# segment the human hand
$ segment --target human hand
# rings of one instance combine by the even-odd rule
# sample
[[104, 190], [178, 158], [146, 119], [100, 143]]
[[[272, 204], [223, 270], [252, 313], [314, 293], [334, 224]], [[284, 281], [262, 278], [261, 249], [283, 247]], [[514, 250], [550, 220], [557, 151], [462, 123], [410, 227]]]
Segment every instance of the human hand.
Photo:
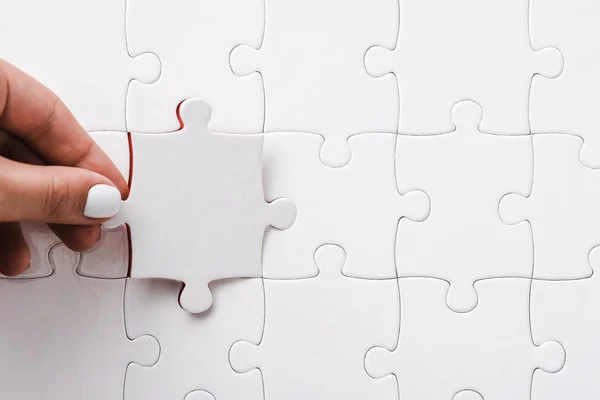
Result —
[[105, 153], [100, 149], [57, 96], [30, 76], [0, 59], [0, 272], [10, 276], [17, 275], [28, 269], [30, 262], [30, 252], [22, 234], [19, 221], [33, 221], [46, 222], [67, 247], [75, 251], [84, 251], [92, 247], [100, 237], [100, 224], [118, 212], [121, 200], [128, 196], [128, 186], [121, 174]]

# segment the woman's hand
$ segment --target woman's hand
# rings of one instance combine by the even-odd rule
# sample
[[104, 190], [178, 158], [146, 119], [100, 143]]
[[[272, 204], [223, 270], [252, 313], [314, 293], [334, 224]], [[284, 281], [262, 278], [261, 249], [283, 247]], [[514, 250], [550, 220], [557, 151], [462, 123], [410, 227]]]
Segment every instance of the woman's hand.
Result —
[[75, 251], [85, 251], [94, 245], [100, 237], [100, 224], [118, 212], [121, 199], [128, 196], [127, 184], [119, 171], [104, 152], [100, 149], [57, 96], [30, 76], [0, 59], [0, 272], [6, 275], [18, 275], [29, 267], [30, 253], [21, 231], [19, 221], [35, 221], [46, 222], [66, 246]]

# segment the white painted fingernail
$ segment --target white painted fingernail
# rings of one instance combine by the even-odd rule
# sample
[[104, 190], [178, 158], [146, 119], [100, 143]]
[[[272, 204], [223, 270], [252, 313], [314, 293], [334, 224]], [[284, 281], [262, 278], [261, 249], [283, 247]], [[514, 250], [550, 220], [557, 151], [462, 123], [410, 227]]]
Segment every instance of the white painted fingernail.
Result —
[[104, 184], [98, 184], [93, 186], [89, 189], [87, 198], [83, 213], [84, 216], [90, 218], [109, 218], [114, 216], [119, 212], [121, 204], [121, 196], [119, 190], [112, 186]]

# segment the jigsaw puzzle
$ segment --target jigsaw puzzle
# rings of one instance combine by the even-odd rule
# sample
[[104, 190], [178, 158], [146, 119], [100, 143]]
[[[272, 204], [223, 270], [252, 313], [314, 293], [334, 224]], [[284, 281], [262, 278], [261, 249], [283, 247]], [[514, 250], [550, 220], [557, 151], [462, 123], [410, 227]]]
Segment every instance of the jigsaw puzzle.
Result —
[[551, 400], [599, 398], [600, 316], [600, 229], [600, 128], [598, 124], [600, 2], [593, 0], [246, 0], [0, 1], [0, 56], [47, 84], [68, 106], [129, 182], [131, 192], [119, 215], [107, 223], [95, 248], [80, 254], [68, 251], [44, 224], [21, 222], [32, 255], [30, 269], [20, 277], [0, 277], [0, 397], [14, 399], [229, 400], [358, 399], [405, 400]]

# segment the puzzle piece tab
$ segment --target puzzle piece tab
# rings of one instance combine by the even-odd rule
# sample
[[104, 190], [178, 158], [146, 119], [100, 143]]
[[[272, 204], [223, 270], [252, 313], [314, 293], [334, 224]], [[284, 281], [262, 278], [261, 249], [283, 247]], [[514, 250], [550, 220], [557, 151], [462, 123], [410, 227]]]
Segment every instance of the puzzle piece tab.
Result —
[[89, 279], [76, 274], [78, 255], [61, 246], [54, 247], [50, 255], [53, 272], [51, 276], [39, 279], [0, 280], [0, 319], [5, 322], [0, 330], [0, 384], [4, 397], [14, 399], [78, 399], [82, 397], [95, 400], [122, 399], [125, 374], [129, 364], [133, 362], [148, 366], [157, 361], [159, 350], [157, 341], [145, 335], [131, 341], [126, 334], [123, 309], [125, 279]]
[[146, 134], [132, 133], [133, 171], [130, 196], [122, 205], [120, 212], [106, 226], [114, 226], [126, 222], [131, 228], [131, 278], [163, 278], [176, 280], [186, 283], [180, 298], [181, 306], [189, 312], [198, 313], [208, 309], [213, 301], [207, 284], [214, 280], [236, 277], [261, 277], [263, 234], [268, 225], [284, 230], [293, 224], [296, 209], [289, 199], [277, 199], [270, 203], [265, 202], [262, 181], [262, 157], [263, 135], [222, 134], [208, 131], [206, 127], [210, 116], [210, 105], [198, 100], [187, 100], [179, 107], [179, 116], [183, 126], [179, 131], [160, 134]]
[[399, 324], [399, 304], [397, 280], [368, 280], [345, 277], [341, 272], [346, 255], [340, 246], [326, 245], [316, 250], [315, 261], [319, 269], [319, 275], [313, 278], [290, 281], [265, 280], [266, 319], [263, 337], [259, 345], [246, 342], [238, 342], [231, 348], [230, 357], [233, 370], [244, 373], [258, 367], [263, 375], [265, 400], [282, 399], [292, 400], [321, 399], [393, 399], [397, 393], [395, 379], [391, 377], [375, 382], [365, 373], [363, 362], [365, 352], [375, 344], [391, 348], [395, 345]]
[[305, 132], [319, 134], [325, 138], [325, 144], [320, 157], [326, 165], [338, 167], [346, 164], [352, 159], [347, 140], [351, 135], [368, 132], [395, 132], [397, 124], [397, 90], [392, 76], [376, 80], [370, 78], [364, 68], [364, 54], [369, 47], [376, 44], [392, 47], [398, 32], [398, 2], [394, 0], [357, 0], [349, 2], [344, 0], [286, 0], [288, 1], [266, 1], [266, 25], [264, 41], [258, 50], [246, 45], [235, 48], [231, 55], [231, 65], [234, 72], [242, 77], [258, 71], [263, 78], [266, 104], [265, 132]]
[[400, 8], [400, 33], [395, 48], [376, 46], [368, 50], [364, 62], [370, 75], [378, 78], [390, 73], [395, 75], [399, 89], [400, 103], [398, 132], [416, 134], [452, 132], [453, 128], [450, 111], [455, 102], [471, 98], [483, 106], [484, 116], [481, 125], [481, 131], [506, 134], [529, 134], [528, 104], [531, 81], [535, 73], [550, 78], [558, 76], [562, 70], [562, 56], [558, 50], [551, 48], [534, 51], [530, 46], [528, 16], [529, 0], [507, 0], [503, 1], [475, 0], [402, 0]]
[[139, 53], [132, 57], [128, 54], [126, 43], [125, 22], [126, 0], [81, 1], [77, 0], [63, 0], [59, 2], [40, 0], [28, 0], [8, 3], [3, 1], [3, 11], [0, 16], [0, 52], [2, 58], [27, 72], [55, 92], [70, 109], [86, 130], [125, 130], [125, 102], [129, 82], [134, 79], [149, 83], [156, 81], [160, 73], [160, 65], [155, 54]]
[[394, 175], [394, 164], [395, 134], [365, 134], [352, 136], [349, 140], [353, 155], [351, 162], [344, 167], [332, 168], [321, 163], [319, 153], [323, 144], [323, 138], [317, 135], [293, 133], [274, 133], [265, 135], [264, 175], [266, 199], [281, 197], [293, 199], [299, 213], [293, 226], [285, 231], [269, 231], [265, 239], [263, 266], [264, 276], [270, 278], [299, 278], [317, 275], [312, 258], [316, 249], [325, 243], [337, 243], [345, 249], [348, 257], [343, 273], [347, 276], [370, 278], [395, 278], [394, 245], [398, 221], [404, 217], [417, 221], [425, 220], [429, 212], [429, 200], [424, 192], [418, 191], [399, 193]]
[[442, 280], [423, 278], [406, 278], [398, 280], [402, 297], [401, 310], [401, 324], [398, 346], [393, 352], [377, 347], [370, 349], [365, 358], [366, 371], [374, 378], [380, 378], [392, 373], [397, 377], [400, 395], [400, 399], [449, 399], [457, 392], [469, 389], [477, 390], [485, 400], [529, 400], [532, 375], [535, 369], [539, 368], [549, 372], [557, 372], [565, 363], [565, 351], [559, 342], [547, 341], [538, 346], [532, 342], [529, 317], [530, 280], [518, 278], [496, 279], [485, 280], [477, 283], [480, 302], [476, 309], [468, 313], [455, 313], [447, 307], [445, 301], [448, 283]]
[[533, 177], [533, 152], [530, 136], [507, 136], [484, 134], [477, 129], [482, 116], [481, 108], [471, 101], [457, 103], [453, 109], [453, 117], [458, 130], [447, 134], [424, 136], [398, 135], [396, 151], [396, 174], [401, 192], [420, 189], [429, 195], [431, 202], [431, 214], [422, 224], [404, 218], [399, 223], [396, 247], [396, 260], [399, 277], [416, 276], [434, 277], [447, 280], [451, 285], [447, 300], [449, 307], [455, 311], [465, 312], [473, 309], [477, 303], [477, 295], [472, 284], [479, 279], [495, 277], [531, 277], [533, 261], [531, 233], [528, 225], [506, 226], [498, 216], [498, 204], [505, 194], [513, 191], [528, 195]]
[[600, 170], [593, 170], [586, 167], [580, 162], [579, 156], [583, 141], [580, 137], [554, 134], [533, 135], [534, 161], [535, 159], [533, 188], [529, 197], [512, 194], [507, 195], [500, 204], [500, 214], [505, 223], [514, 224], [526, 220], [532, 227], [534, 248], [534, 277], [540, 279], [573, 279], [589, 277], [592, 273], [588, 258], [591, 249], [600, 244]]

